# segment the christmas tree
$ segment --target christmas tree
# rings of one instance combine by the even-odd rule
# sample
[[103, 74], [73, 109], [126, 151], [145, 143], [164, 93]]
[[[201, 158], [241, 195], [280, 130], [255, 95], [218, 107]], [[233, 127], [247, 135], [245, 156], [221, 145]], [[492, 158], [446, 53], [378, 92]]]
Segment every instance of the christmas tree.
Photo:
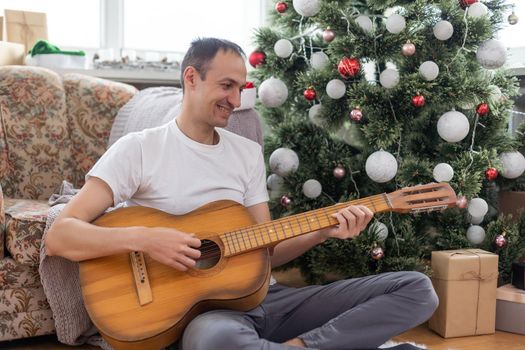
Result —
[[308, 252], [293, 262], [310, 282], [321, 282], [334, 277], [355, 277], [387, 271], [408, 270], [427, 271], [431, 251], [475, 247], [497, 252], [500, 256], [501, 283], [509, 280], [510, 264], [525, 253], [525, 219], [516, 220], [498, 215], [497, 193], [501, 187], [523, 177], [525, 166], [520, 140], [513, 139], [507, 128], [513, 98], [518, 92], [516, 79], [505, 75], [506, 48], [494, 37], [512, 10], [501, 0], [480, 2], [476, 0], [416, 1], [370, 0], [335, 1], [321, 0], [287, 0], [276, 3], [271, 12], [272, 26], [258, 29], [255, 38], [256, 50], [250, 54], [249, 61], [256, 68], [250, 73], [259, 93], [258, 107], [268, 127], [265, 150], [268, 161], [268, 186], [271, 196], [271, 208], [274, 219], [406, 187], [433, 182], [448, 182], [458, 195], [457, 207], [440, 212], [412, 215], [389, 213], [377, 215], [366, 231], [354, 240], [330, 240]]

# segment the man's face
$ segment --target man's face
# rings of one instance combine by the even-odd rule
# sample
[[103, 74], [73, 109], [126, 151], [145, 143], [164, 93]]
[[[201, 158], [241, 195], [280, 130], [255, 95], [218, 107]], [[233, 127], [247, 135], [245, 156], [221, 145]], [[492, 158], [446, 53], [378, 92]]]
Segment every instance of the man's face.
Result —
[[201, 81], [199, 73], [197, 74], [195, 88], [192, 92], [194, 93], [194, 104], [198, 117], [202, 120], [213, 126], [223, 127], [227, 125], [229, 117], [232, 113], [233, 109], [240, 106], [240, 94], [246, 82], [246, 68], [243, 59], [235, 52], [219, 50], [215, 57], [210, 63], [205, 79]]

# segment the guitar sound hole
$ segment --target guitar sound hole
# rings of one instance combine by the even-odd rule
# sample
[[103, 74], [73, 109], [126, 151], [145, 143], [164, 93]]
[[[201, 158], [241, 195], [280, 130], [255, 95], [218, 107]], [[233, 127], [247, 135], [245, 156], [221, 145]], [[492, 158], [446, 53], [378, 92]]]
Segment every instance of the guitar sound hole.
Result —
[[202, 240], [201, 245], [199, 249], [201, 253], [201, 256], [196, 262], [195, 268], [204, 270], [211, 268], [216, 265], [219, 261], [221, 257], [221, 251], [219, 246], [214, 242], [210, 240]]

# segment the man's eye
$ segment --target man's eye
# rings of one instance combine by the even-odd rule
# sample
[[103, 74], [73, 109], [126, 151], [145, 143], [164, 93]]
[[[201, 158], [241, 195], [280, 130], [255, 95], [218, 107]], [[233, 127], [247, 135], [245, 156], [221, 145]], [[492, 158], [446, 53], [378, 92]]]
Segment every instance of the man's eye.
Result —
[[232, 87], [232, 84], [225, 83], [227, 84], [222, 84], [225, 89], [228, 89]]

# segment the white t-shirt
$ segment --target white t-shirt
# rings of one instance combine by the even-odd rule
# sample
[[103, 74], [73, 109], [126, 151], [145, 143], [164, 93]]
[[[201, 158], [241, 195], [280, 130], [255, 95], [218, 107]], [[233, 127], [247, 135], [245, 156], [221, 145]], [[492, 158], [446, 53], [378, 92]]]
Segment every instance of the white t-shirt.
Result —
[[216, 129], [220, 137], [218, 144], [214, 145], [201, 144], [187, 137], [174, 120], [162, 126], [128, 134], [120, 139], [103, 155], [86, 176], [86, 180], [93, 176], [104, 180], [113, 191], [114, 205], [123, 203], [127, 206], [143, 206], [156, 208], [174, 215], [183, 215], [213, 201], [222, 200], [232, 200], [248, 207], [268, 200], [264, 161], [261, 146], [255, 142], [220, 128]]

